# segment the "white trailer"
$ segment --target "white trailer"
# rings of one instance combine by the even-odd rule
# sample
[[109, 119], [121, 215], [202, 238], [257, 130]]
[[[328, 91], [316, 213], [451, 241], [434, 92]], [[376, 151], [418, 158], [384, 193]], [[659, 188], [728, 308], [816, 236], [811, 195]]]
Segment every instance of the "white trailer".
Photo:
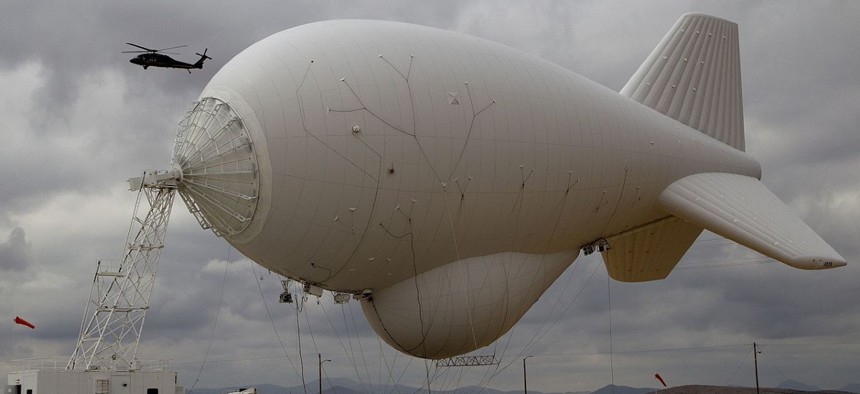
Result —
[[184, 388], [178, 385], [176, 372], [170, 370], [167, 361], [141, 363], [138, 370], [72, 370], [66, 369], [67, 360], [53, 360], [31, 359], [22, 361], [22, 366], [17, 371], [8, 374], [5, 394], [54, 394], [58, 393], [69, 394], [184, 394]]

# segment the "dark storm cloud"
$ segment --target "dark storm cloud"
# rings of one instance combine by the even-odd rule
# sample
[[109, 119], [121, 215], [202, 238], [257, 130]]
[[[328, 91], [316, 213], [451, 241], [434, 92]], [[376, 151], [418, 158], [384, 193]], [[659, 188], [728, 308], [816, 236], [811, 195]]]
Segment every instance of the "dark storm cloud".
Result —
[[[122, 50], [134, 49], [123, 44], [136, 37], [158, 41], [164, 40], [165, 44], [151, 43], [152, 47], [182, 45], [165, 43], [180, 38], [167, 36], [178, 24], [185, 14], [181, 12], [171, 12], [169, 7], [114, 3], [85, 2], [73, 4], [59, 2], [15, 3], [16, 12], [4, 12], [2, 20], [4, 55], [2, 62], [9, 68], [25, 62], [39, 62], [45, 67], [46, 83], [39, 96], [40, 103], [59, 114], [64, 114], [66, 109], [78, 96], [79, 90], [86, 80], [81, 77], [102, 69], [129, 70], [133, 66], [126, 61], [134, 55], [120, 54]], [[169, 90], [188, 89], [191, 82], [179, 83], [162, 83], [162, 87]], [[196, 23], [205, 23], [198, 18], [187, 18], [181, 23], [193, 30]], [[21, 36], [34, 38], [31, 40], [20, 40]], [[56, 18], [62, 18], [65, 23], [57, 23]]]
[[0, 271], [5, 271], [9, 270], [18, 271], [22, 271], [27, 269], [30, 263], [30, 251], [31, 247], [30, 242], [27, 241], [24, 229], [20, 227], [16, 227], [11, 232], [5, 242], [0, 243]]
[[[154, 109], [151, 105], [132, 99], [123, 103], [118, 96], [94, 97], [86, 94], [90, 101], [83, 105], [99, 107], [110, 113], [99, 114], [95, 111], [84, 110], [91, 113], [82, 115], [71, 122], [55, 119], [49, 120], [49, 127], [59, 130], [46, 135], [26, 130], [8, 130], [7, 136], [20, 136], [22, 143], [0, 147], [0, 176], [13, 187], [0, 188], [0, 211], [28, 212], [36, 208], [55, 195], [63, 192], [100, 193], [114, 185], [121, 184], [125, 178], [136, 175], [141, 167], [149, 168], [166, 165], [169, 161], [169, 145], [159, 140], [168, 139], [174, 132], [174, 122], [153, 122], [150, 116]], [[106, 80], [95, 80], [110, 86], [110, 78]], [[178, 117], [181, 111], [167, 111]], [[155, 160], [156, 151], [159, 157]]]

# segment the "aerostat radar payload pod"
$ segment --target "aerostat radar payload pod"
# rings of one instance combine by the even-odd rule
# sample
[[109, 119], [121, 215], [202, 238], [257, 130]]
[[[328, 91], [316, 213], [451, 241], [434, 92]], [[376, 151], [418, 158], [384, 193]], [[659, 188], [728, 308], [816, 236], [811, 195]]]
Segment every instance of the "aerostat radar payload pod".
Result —
[[705, 228], [796, 268], [817, 269], [844, 265], [846, 261], [760, 183], [760, 165], [745, 152], [736, 24], [702, 14], [684, 15], [619, 94], [560, 67], [514, 49], [466, 35], [402, 23], [355, 20], [312, 23], [275, 34], [241, 52], [213, 77], [181, 125], [172, 161], [180, 194], [196, 218], [260, 265], [291, 278], [329, 290], [362, 295], [362, 307], [373, 328], [391, 346], [420, 358], [446, 358], [486, 346], [509, 330], [582, 250], [601, 252], [611, 277], [621, 281], [663, 280]]

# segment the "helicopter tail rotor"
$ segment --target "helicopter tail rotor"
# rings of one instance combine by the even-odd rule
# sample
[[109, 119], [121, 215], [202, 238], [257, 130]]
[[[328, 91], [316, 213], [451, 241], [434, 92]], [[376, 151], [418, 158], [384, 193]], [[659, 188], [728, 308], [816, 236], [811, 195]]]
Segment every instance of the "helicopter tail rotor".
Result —
[[203, 54], [197, 53], [195, 54], [201, 57], [200, 58], [194, 65], [195, 69], [196, 68], [202, 69], [203, 65], [203, 62], [208, 59], [212, 59], [212, 58], [206, 55], [208, 48], [205, 48]]
[[203, 54], [197, 53], [195, 54], [199, 56], [200, 56], [202, 60], [208, 59], [212, 59], [212, 58], [206, 55], [208, 48], [205, 48]]

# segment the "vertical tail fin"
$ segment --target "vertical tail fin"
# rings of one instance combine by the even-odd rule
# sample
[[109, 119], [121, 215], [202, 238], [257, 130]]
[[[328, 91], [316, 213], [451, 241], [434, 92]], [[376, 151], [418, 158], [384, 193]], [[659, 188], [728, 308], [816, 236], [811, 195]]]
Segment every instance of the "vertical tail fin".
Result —
[[620, 93], [656, 110], [733, 147], [744, 151], [744, 134], [738, 34], [737, 24], [722, 19], [702, 14], [690, 13], [681, 17], [622, 89]]
[[212, 59], [212, 58], [206, 55], [208, 48], [206, 48], [203, 54], [197, 53], [195, 54], [201, 57], [200, 58], [194, 65], [195, 68], [198, 68], [202, 69], [203, 65], [203, 62], [208, 59]]

